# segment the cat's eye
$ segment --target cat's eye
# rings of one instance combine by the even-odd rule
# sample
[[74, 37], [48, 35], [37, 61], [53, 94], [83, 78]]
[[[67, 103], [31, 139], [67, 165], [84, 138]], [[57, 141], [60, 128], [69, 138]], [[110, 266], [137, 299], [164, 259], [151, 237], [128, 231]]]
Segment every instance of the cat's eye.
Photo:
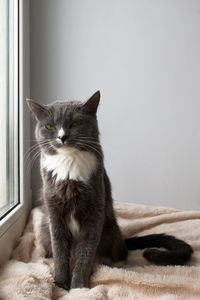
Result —
[[80, 124], [80, 122], [73, 122], [71, 126], [72, 127], [78, 127]]
[[48, 124], [45, 126], [48, 130], [55, 130], [57, 128], [55, 126]]

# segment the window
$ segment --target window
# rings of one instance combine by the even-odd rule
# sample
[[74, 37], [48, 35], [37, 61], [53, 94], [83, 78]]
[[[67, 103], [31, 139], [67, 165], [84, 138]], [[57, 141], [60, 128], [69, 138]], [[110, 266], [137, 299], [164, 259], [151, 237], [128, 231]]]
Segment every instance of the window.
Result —
[[14, 207], [19, 203], [19, 154], [19, 135], [18, 130], [19, 126], [18, 111], [19, 96], [18, 91], [19, 80], [18, 75], [18, 5], [17, 1], [0, 0], [0, 43], [1, 47], [0, 56], [0, 66], [1, 64], [0, 73], [0, 97], [1, 101], [0, 118], [1, 125], [0, 146], [1, 167], [0, 178], [0, 217], [1, 219]]
[[29, 0], [0, 0], [0, 264], [8, 259], [17, 240], [22, 233], [31, 207], [30, 174], [29, 169], [25, 174], [25, 169], [23, 157], [30, 146], [30, 116], [27, 108], [25, 99], [30, 96], [30, 72], [29, 63], [30, 59], [29, 26]]

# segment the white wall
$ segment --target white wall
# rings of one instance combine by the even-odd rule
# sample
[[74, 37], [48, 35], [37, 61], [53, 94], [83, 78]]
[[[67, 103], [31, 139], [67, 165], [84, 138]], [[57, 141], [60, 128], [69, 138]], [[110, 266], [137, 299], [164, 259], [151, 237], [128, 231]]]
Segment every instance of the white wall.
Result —
[[[85, 99], [99, 88], [102, 95], [100, 110], [98, 114], [106, 165], [112, 182], [114, 195], [116, 200], [158, 205], [171, 206], [186, 209], [200, 209], [200, 1], [196, 0], [98, 0], [31, 0], [31, 96], [37, 100], [46, 103], [56, 99]], [[35, 169], [32, 180], [34, 191], [39, 187]]]

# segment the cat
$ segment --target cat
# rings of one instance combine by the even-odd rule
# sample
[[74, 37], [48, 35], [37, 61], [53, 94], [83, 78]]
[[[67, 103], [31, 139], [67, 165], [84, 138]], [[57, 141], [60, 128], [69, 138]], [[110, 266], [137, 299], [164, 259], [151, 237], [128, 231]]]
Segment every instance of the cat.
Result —
[[[111, 187], [110, 181], [104, 166], [104, 157], [99, 138], [99, 132], [96, 114], [100, 99], [100, 92], [98, 91], [85, 102], [71, 101], [58, 101], [48, 105], [41, 105], [30, 99], [27, 102], [37, 121], [35, 132], [36, 139], [40, 149], [40, 165], [42, 181], [41, 197], [43, 201], [44, 218], [41, 227], [40, 238], [46, 252], [47, 257], [53, 256], [55, 271], [55, 284], [67, 290], [74, 288], [81, 288], [88, 287], [90, 276], [94, 262], [108, 264], [125, 260], [128, 254], [128, 250], [141, 249], [154, 247], [167, 249], [166, 251], [155, 249], [146, 249], [143, 254], [145, 258], [154, 263], [162, 265], [171, 264], [182, 264], [189, 260], [193, 252], [192, 247], [183, 241], [171, 236], [163, 234], [154, 234], [142, 237], [134, 237], [123, 240], [113, 209]], [[71, 271], [70, 267], [71, 257], [75, 263]]]

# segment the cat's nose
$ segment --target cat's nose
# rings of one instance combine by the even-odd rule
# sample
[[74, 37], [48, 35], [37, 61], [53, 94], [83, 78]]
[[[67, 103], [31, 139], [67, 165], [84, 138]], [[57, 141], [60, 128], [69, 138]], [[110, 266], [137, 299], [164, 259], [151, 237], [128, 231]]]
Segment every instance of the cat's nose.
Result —
[[64, 143], [67, 139], [67, 135], [62, 135], [64, 136], [59, 137], [61, 136], [57, 137], [61, 140], [62, 143], [64, 144]]

